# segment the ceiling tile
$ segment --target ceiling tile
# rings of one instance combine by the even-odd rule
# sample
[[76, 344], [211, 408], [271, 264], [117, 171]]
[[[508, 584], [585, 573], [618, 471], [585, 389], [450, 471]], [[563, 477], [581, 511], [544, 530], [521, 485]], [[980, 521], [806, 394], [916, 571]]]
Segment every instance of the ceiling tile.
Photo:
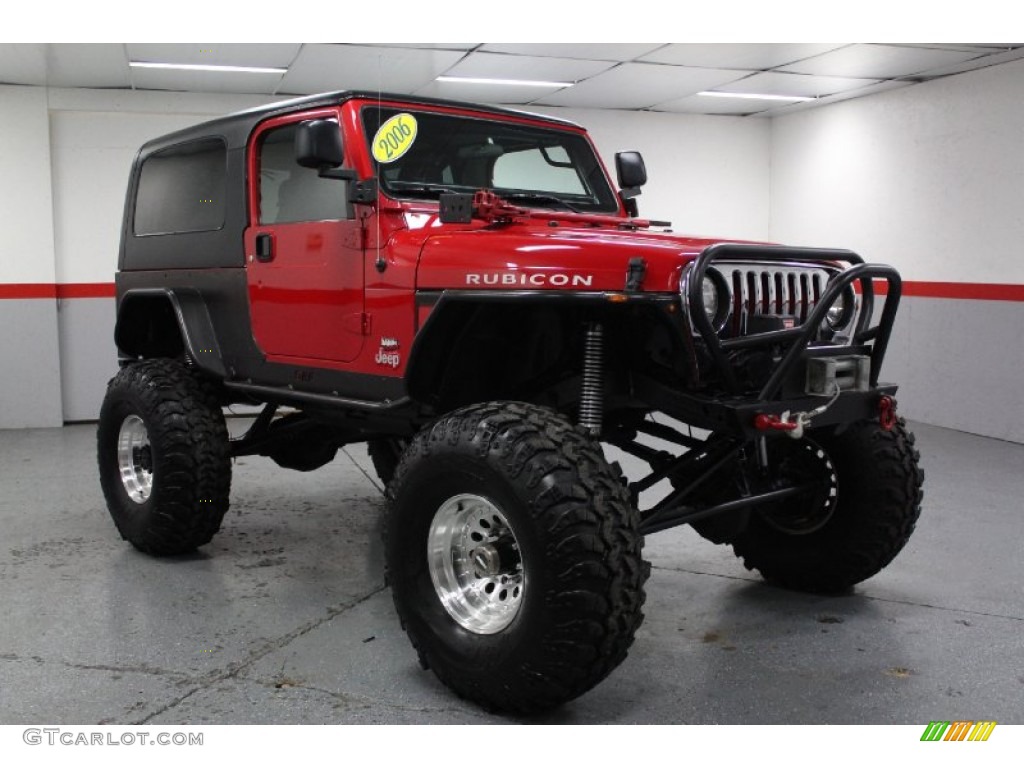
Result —
[[165, 69], [145, 69], [133, 68], [130, 75], [135, 89], [232, 93], [246, 93], [273, 94], [281, 80], [281, 74], [169, 70]]
[[663, 47], [664, 43], [517, 43], [513, 44], [499, 43], [485, 43], [481, 51], [532, 56], [544, 56], [560, 58], [573, 58], [612, 61], [629, 61]]
[[721, 92], [767, 94], [793, 96], [814, 97], [824, 96], [860, 88], [873, 84], [876, 80], [866, 79], [838, 78], [776, 72], [762, 72], [714, 89]]
[[47, 68], [46, 63], [46, 44], [37, 43], [27, 44], [17, 44], [5, 43], [0, 45], [0, 84], [39, 85], [46, 85]]
[[891, 44], [906, 47], [931, 48], [936, 49], [970, 51], [977, 51], [981, 53], [991, 53], [1021, 47], [1022, 43], [1003, 43], [999, 44], [979, 43], [893, 43]]
[[841, 48], [839, 44], [791, 43], [729, 44], [702, 43], [671, 44], [642, 57], [643, 61], [698, 67], [743, 69], [752, 70], [768, 69]]
[[984, 55], [956, 64], [943, 66], [917, 73], [915, 80], [927, 80], [996, 65], [1019, 59], [1024, 57], [1024, 47], [1017, 47], [1007, 50], [990, 50]]
[[692, 95], [687, 97], [659, 104], [651, 108], [651, 111], [696, 114], [723, 115], [747, 115], [759, 113], [778, 106], [780, 102], [771, 100], [702, 96], [698, 95]]
[[922, 71], [946, 65], [956, 64], [978, 56], [977, 51], [958, 51], [876, 44], [857, 44], [780, 67], [781, 71], [823, 76], [874, 79], [887, 79], [910, 76]]
[[128, 43], [127, 48], [129, 57], [131, 61], [159, 62], [189, 64], [206, 64], [230, 66], [286, 67], [294, 60], [302, 44], [282, 43]]
[[415, 91], [415, 95], [430, 97], [489, 104], [512, 104], [525, 105], [557, 92], [559, 88], [542, 88], [527, 86], [498, 86], [468, 83], [449, 83], [433, 81]]
[[640, 63], [626, 63], [537, 101], [546, 105], [555, 106], [626, 109], [642, 109], [729, 83], [749, 73], [735, 70], [704, 69]]
[[591, 77], [609, 69], [613, 64], [603, 61], [513, 55], [493, 53], [471, 53], [445, 72], [445, 76], [557, 81], [562, 82], [576, 82]]
[[463, 58], [464, 53], [456, 51], [428, 50], [337, 44], [309, 44], [304, 46], [282, 81], [278, 92], [284, 93], [303, 94], [350, 89], [378, 90], [402, 93], [411, 93], [425, 85]]
[[411, 48], [439, 50], [459, 50], [466, 51], [474, 49], [481, 45], [480, 43], [366, 43], [365, 45], [377, 47], [388, 47]]
[[48, 85], [59, 87], [120, 88], [128, 88], [131, 84], [126, 50], [124, 44], [95, 44], [65, 43], [49, 45], [47, 54], [48, 74]]
[[769, 109], [755, 116], [761, 118], [770, 118], [779, 117], [792, 113], [806, 110], [842, 101], [846, 101], [885, 91], [909, 87], [913, 83], [897, 80], [884, 80], [865, 87], [828, 96], [808, 102], [799, 102], [790, 104], [776, 103]]

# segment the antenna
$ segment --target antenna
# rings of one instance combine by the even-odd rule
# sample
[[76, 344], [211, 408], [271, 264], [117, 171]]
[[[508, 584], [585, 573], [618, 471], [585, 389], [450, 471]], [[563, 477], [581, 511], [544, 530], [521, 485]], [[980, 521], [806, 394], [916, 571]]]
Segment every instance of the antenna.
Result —
[[[376, 252], [375, 267], [378, 272], [382, 273], [387, 269], [387, 264], [381, 254], [381, 227], [380, 223], [382, 212], [379, 202], [380, 178], [380, 162], [375, 162], [374, 169], [375, 187], [378, 198], [375, 217], [376, 227], [376, 235], [375, 240]], [[382, 123], [382, 54], [378, 54], [378, 129]]]

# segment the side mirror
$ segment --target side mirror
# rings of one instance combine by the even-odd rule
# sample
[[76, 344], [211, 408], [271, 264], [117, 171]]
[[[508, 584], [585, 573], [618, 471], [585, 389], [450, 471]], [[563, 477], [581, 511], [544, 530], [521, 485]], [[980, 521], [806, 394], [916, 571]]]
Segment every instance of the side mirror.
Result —
[[340, 128], [337, 122], [322, 119], [305, 121], [298, 125], [295, 136], [295, 158], [297, 163], [304, 167], [317, 169], [336, 168], [343, 164], [343, 149]]
[[623, 193], [632, 192], [629, 197], [639, 194], [639, 190], [647, 181], [647, 175], [645, 165], [641, 154], [637, 151], [622, 151], [615, 154], [615, 161], [618, 184]]
[[615, 154], [615, 161], [617, 178], [620, 189], [619, 196], [629, 216], [636, 218], [639, 214], [636, 198], [641, 192], [641, 188], [647, 181], [646, 168], [641, 154], [637, 151], [622, 151]]

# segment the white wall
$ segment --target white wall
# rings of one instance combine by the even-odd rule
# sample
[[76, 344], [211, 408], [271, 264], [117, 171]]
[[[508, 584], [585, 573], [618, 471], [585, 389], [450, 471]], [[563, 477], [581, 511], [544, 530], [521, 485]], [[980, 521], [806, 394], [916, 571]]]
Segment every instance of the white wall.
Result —
[[[49, 177], [51, 162], [45, 91], [40, 89], [0, 86], [0, 122], [3, 140], [0, 153], [0, 283], [53, 285], [55, 274], [52, 205]], [[0, 426], [53, 426], [61, 423], [56, 307], [53, 299], [0, 299]]]
[[842, 243], [875, 260], [894, 263], [912, 280], [1006, 283], [1024, 283], [1024, 261], [1018, 257], [1024, 237], [1024, 60], [815, 109], [774, 120], [771, 158], [772, 238], [799, 243]]
[[[852, 247], [869, 261], [891, 263], [910, 281], [1021, 284], [1024, 277], [1024, 61], [1007, 64], [774, 119], [771, 148], [771, 239], [792, 244]], [[1024, 405], [1019, 378], [1024, 368], [1024, 302], [905, 298], [894, 343], [883, 377], [902, 382], [900, 407], [908, 416], [944, 426], [1024, 442]]]

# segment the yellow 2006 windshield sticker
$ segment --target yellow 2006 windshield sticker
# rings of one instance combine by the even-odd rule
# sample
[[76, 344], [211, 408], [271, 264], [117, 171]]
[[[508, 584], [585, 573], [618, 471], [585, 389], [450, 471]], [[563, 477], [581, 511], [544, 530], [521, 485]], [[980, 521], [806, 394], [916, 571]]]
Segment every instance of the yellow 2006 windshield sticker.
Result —
[[392, 117], [380, 126], [373, 139], [372, 146], [372, 153], [375, 160], [382, 164], [391, 163], [403, 156], [411, 147], [417, 137], [417, 119], [409, 113], [400, 113]]

